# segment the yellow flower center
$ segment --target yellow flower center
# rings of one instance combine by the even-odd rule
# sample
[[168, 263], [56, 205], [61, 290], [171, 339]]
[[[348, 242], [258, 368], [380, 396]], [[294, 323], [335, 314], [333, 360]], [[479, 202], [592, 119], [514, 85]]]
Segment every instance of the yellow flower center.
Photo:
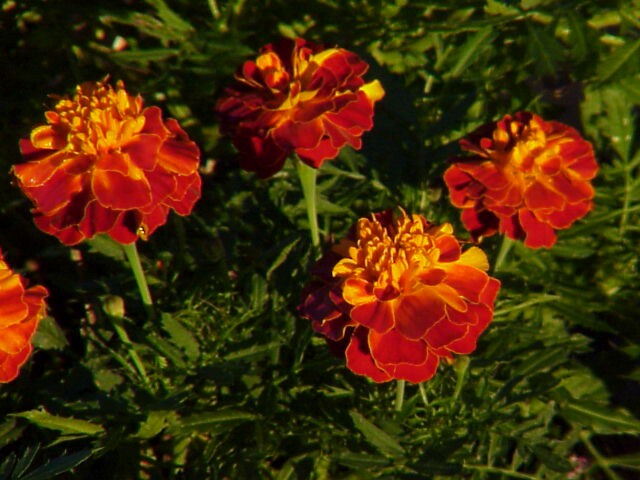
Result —
[[110, 85], [100, 82], [93, 83], [87, 82], [77, 87], [75, 96], [71, 99], [60, 100], [56, 106], [54, 112], [46, 112], [49, 122], [62, 128], [67, 132], [67, 148], [77, 153], [82, 153], [90, 155], [97, 155], [108, 152], [116, 151], [144, 127], [145, 119], [142, 113], [142, 100], [138, 97], [134, 98], [125, 91], [120, 81], [115, 91]]
[[[417, 274], [435, 266], [438, 262], [440, 253], [434, 242], [435, 238], [432, 231], [425, 232], [425, 225], [420, 217], [416, 215], [410, 217], [403, 213], [392, 225], [386, 226], [375, 218], [369, 219], [363, 218], [358, 221], [355, 242], [348, 241], [336, 247], [336, 251], [346, 253], [345, 257], [335, 265], [332, 272], [334, 277], [351, 278], [359, 278], [372, 284], [375, 291], [386, 297], [393, 297], [403, 293], [408, 293], [421, 286], [416, 278]], [[446, 230], [450, 225], [443, 225], [439, 230]]]

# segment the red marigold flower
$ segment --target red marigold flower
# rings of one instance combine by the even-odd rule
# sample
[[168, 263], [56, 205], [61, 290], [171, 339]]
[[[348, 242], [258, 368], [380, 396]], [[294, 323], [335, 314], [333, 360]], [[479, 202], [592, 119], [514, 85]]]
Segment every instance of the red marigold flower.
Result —
[[17, 377], [20, 368], [26, 361], [32, 351], [31, 339], [40, 321], [46, 314], [45, 298], [48, 294], [46, 289], [41, 286], [35, 286], [27, 289], [21, 276], [13, 272], [4, 261], [1, 250], [0, 252], [0, 383], [10, 382]]
[[216, 109], [221, 117], [221, 130], [232, 137], [232, 142], [239, 151], [241, 167], [263, 178], [273, 175], [281, 169], [288, 155], [295, 152], [302, 161], [315, 168], [319, 168], [324, 160], [335, 158], [344, 145], [348, 144], [358, 150], [361, 146], [361, 135], [372, 128], [374, 103], [384, 97], [384, 90], [377, 80], [365, 84], [363, 77], [369, 66], [355, 54], [340, 48], [324, 49], [302, 39], [286, 40], [265, 46], [255, 61], [247, 61], [236, 75], [237, 84], [226, 89], [226, 95], [218, 102]]
[[345, 353], [348, 368], [377, 382], [400, 378], [416, 383], [429, 380], [436, 372], [440, 359], [452, 359], [454, 354], [469, 354], [475, 350], [478, 337], [486, 329], [493, 317], [493, 305], [501, 283], [486, 273], [489, 267], [486, 255], [477, 247], [472, 247], [463, 252], [450, 224], [435, 226], [419, 215], [409, 216], [403, 212], [396, 219], [389, 210], [359, 220], [350, 234], [321, 258], [312, 271], [318, 279], [308, 286], [299, 310], [302, 316], [312, 321], [313, 329], [327, 337], [331, 346]]
[[555, 121], [545, 121], [537, 115], [527, 112], [518, 112], [512, 116], [508, 115], [498, 121], [482, 126], [460, 141], [461, 148], [474, 155], [455, 159], [454, 164], [447, 169], [444, 176], [453, 205], [462, 209], [461, 219], [475, 240], [501, 232], [514, 239], [523, 239], [526, 246], [533, 248], [553, 246], [556, 240], [555, 230], [567, 228], [590, 211], [593, 207], [594, 190], [590, 182], [596, 175], [598, 168], [592, 146], [573, 128]]
[[143, 108], [142, 98], [127, 93], [122, 82], [118, 82], [116, 88], [104, 82], [86, 82], [77, 87], [74, 97], [61, 99], [52, 111], [45, 112], [47, 124], [33, 129], [29, 139], [21, 139], [20, 146], [26, 163], [15, 165], [12, 170], [19, 186], [34, 204], [34, 221], [38, 227], [68, 245], [76, 244], [99, 233], [106, 233], [120, 243], [132, 243], [139, 237], [146, 238], [165, 222], [170, 208], [182, 215], [188, 215], [200, 196], [201, 180], [198, 171], [200, 151], [174, 119], [163, 120], [159, 107]]

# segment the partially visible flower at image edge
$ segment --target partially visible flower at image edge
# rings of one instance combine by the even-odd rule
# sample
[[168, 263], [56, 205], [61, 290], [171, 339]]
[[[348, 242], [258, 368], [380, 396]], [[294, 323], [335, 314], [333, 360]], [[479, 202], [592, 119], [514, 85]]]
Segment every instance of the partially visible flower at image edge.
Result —
[[221, 118], [221, 131], [230, 136], [239, 153], [241, 168], [254, 172], [261, 178], [272, 176], [281, 169], [288, 155], [296, 153], [301, 160], [316, 169], [326, 160], [335, 158], [346, 143], [358, 150], [361, 146], [361, 135], [373, 127], [374, 104], [384, 96], [384, 90], [377, 79], [366, 84], [362, 77], [369, 66], [354, 53], [341, 48], [326, 49], [300, 38], [294, 40], [286, 39], [263, 47], [257, 59], [246, 61], [236, 76], [235, 84], [227, 88], [215, 107]]
[[41, 286], [26, 287], [25, 280], [18, 274], [13, 272], [5, 262], [0, 250], [0, 383], [10, 382], [18, 376], [20, 368], [26, 361], [32, 352], [31, 338], [35, 332], [40, 321], [46, 314], [46, 308], [45, 299], [48, 294], [47, 290]]
[[159, 107], [143, 108], [142, 97], [128, 94], [121, 81], [114, 88], [104, 81], [84, 83], [78, 86], [73, 97], [59, 100], [54, 109], [45, 113], [47, 124], [35, 128], [28, 139], [21, 139], [20, 148], [26, 162], [13, 166], [12, 171], [19, 187], [34, 204], [33, 214], [36, 225], [45, 232], [55, 236], [65, 245], [73, 245], [101, 233], [107, 234], [119, 243], [129, 244], [140, 238], [145, 239], [166, 222], [169, 210], [188, 215], [201, 194], [201, 181], [198, 171], [200, 150], [174, 119], [163, 120]]
[[332, 349], [345, 356], [347, 367], [355, 373], [366, 376], [378, 383], [400, 378], [417, 384], [435, 376], [440, 360], [452, 361], [455, 354], [469, 354], [475, 350], [478, 337], [489, 325], [493, 317], [494, 302], [500, 287], [500, 282], [486, 273], [489, 267], [485, 253], [476, 246], [463, 251], [449, 224], [433, 225], [420, 215], [409, 216], [403, 211], [395, 217], [391, 209], [359, 220], [346, 238], [326, 253], [315, 265], [312, 272], [315, 278], [305, 289], [302, 302], [298, 308], [301, 315], [312, 322], [312, 328], [326, 337]]
[[453, 205], [462, 209], [461, 220], [475, 240], [500, 232], [513, 239], [524, 240], [524, 245], [531, 248], [550, 247], [556, 243], [556, 230], [566, 229], [593, 209], [594, 189], [590, 181], [597, 175], [598, 167], [592, 147], [574, 128], [555, 121], [546, 121], [531, 112], [518, 112], [480, 127], [460, 141], [461, 148], [472, 155], [455, 158], [444, 176]]

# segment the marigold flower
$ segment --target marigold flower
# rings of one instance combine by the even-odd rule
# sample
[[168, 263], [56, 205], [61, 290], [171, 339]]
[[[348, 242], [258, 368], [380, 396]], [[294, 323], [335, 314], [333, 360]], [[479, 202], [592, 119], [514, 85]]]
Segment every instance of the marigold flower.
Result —
[[201, 182], [198, 171], [199, 150], [174, 119], [163, 120], [159, 107], [143, 108], [142, 98], [127, 93], [122, 82], [118, 82], [115, 89], [105, 82], [86, 82], [77, 87], [74, 97], [59, 100], [54, 109], [45, 113], [47, 124], [35, 128], [28, 139], [21, 140], [20, 147], [26, 163], [15, 165], [12, 170], [19, 186], [34, 204], [34, 221], [38, 227], [68, 245], [76, 244], [99, 233], [106, 233], [120, 243], [132, 243], [139, 237], [146, 238], [165, 222], [170, 209], [187, 216], [200, 196]]
[[395, 218], [389, 210], [359, 220], [348, 236], [324, 255], [316, 264], [313, 271], [317, 279], [308, 286], [299, 310], [302, 316], [312, 321], [312, 329], [326, 336], [332, 347], [344, 352], [348, 368], [377, 382], [400, 378], [416, 383], [429, 380], [436, 372], [440, 359], [451, 360], [454, 354], [469, 354], [475, 350], [478, 337], [486, 329], [493, 317], [493, 305], [501, 283], [486, 273], [489, 267], [486, 255], [477, 247], [472, 247], [463, 252], [450, 224], [432, 225], [423, 216], [403, 214]]
[[341, 48], [324, 49], [302, 39], [291, 40], [286, 39], [278, 43], [266, 45], [255, 61], [246, 61], [236, 76], [236, 85], [226, 89], [226, 95], [218, 102], [216, 109], [221, 117], [221, 130], [232, 137], [232, 142], [239, 151], [241, 167], [263, 178], [273, 175], [281, 169], [288, 155], [295, 152], [302, 161], [315, 168], [319, 168], [324, 160], [335, 158], [344, 145], [348, 144], [358, 150], [361, 146], [361, 135], [372, 128], [374, 103], [384, 97], [384, 90], [377, 80], [365, 84], [363, 77], [369, 66], [355, 54]]
[[20, 368], [26, 361], [32, 351], [31, 339], [40, 321], [46, 314], [45, 298], [48, 294], [46, 289], [41, 286], [35, 286], [27, 289], [21, 276], [13, 272], [5, 262], [0, 250], [0, 383], [10, 382], [17, 377]]
[[518, 112], [512, 116], [508, 115], [498, 121], [482, 126], [460, 141], [461, 148], [474, 155], [455, 159], [454, 164], [447, 169], [444, 176], [453, 205], [462, 209], [461, 219], [474, 239], [500, 232], [514, 239], [523, 239], [526, 246], [533, 248], [553, 246], [556, 240], [555, 230], [568, 228], [577, 220], [586, 215], [593, 207], [594, 190], [590, 182], [596, 175], [598, 167], [591, 144], [582, 138], [575, 129], [555, 121], [545, 121], [537, 115], [527, 112]]

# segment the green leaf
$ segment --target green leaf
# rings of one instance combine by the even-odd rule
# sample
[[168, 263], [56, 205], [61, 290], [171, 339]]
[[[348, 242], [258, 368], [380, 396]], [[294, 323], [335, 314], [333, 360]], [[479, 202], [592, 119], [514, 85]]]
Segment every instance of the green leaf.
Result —
[[156, 48], [154, 49], [135, 50], [127, 51], [121, 51], [112, 53], [111, 56], [115, 61], [126, 63], [141, 63], [145, 64], [151, 62], [156, 62], [163, 61], [176, 56], [180, 53], [180, 49], [170, 48]]
[[122, 245], [104, 234], [100, 234], [86, 241], [90, 252], [94, 253], [98, 253], [115, 260], [124, 263], [126, 258]]
[[46, 480], [71, 470], [87, 460], [93, 455], [93, 451], [89, 449], [85, 449], [71, 454], [65, 454], [55, 458], [44, 465], [36, 469], [24, 476], [19, 479], [21, 480]]
[[579, 425], [591, 427], [595, 433], [604, 434], [614, 434], [619, 433], [640, 434], [640, 421], [624, 410], [613, 410], [601, 404], [592, 402], [580, 401], [576, 401], [560, 405], [560, 411], [564, 418]]
[[104, 432], [104, 428], [102, 426], [83, 420], [76, 419], [71, 417], [64, 417], [53, 415], [41, 410], [31, 410], [23, 412], [17, 413], [11, 415], [16, 417], [23, 418], [36, 425], [45, 428], [59, 431], [64, 434], [81, 434], [91, 436]]
[[478, 60], [480, 56], [480, 52], [485, 49], [491, 44], [495, 30], [491, 27], [485, 27], [479, 31], [465, 42], [457, 52], [457, 59], [455, 64], [449, 72], [445, 74], [445, 78], [456, 78], [468, 70], [469, 66]]
[[569, 11], [567, 18], [570, 30], [570, 36], [569, 36], [572, 54], [577, 61], [582, 61], [587, 57], [588, 53], [587, 35], [586, 37], [587, 25], [585, 19], [581, 16], [572, 11]]
[[149, 439], [154, 437], [167, 427], [169, 420], [175, 418], [175, 412], [159, 411], [150, 411], [145, 421], [141, 423], [139, 429], [134, 435], [135, 437], [143, 439]]
[[601, 82], [606, 82], [620, 76], [624, 76], [627, 71], [637, 71], [638, 64], [640, 61], [640, 38], [632, 42], [628, 43], [618, 48], [609, 56], [598, 65], [597, 69], [597, 73]]
[[33, 345], [44, 350], [64, 350], [69, 344], [61, 328], [57, 323], [54, 318], [47, 316], [41, 320], [35, 333], [32, 339]]
[[354, 410], [349, 412], [355, 426], [364, 436], [366, 440], [383, 454], [393, 458], [396, 458], [404, 456], [405, 452], [403, 448], [396, 439], [375, 425], [358, 412]]
[[161, 317], [162, 327], [170, 336], [172, 341], [178, 346], [183, 349], [187, 356], [192, 360], [194, 360], [198, 358], [200, 354], [200, 344], [194, 335], [178, 320], [171, 315], [164, 312]]
[[335, 462], [350, 468], [361, 469], [378, 468], [389, 464], [390, 460], [384, 457], [380, 457], [379, 455], [374, 455], [350, 452], [346, 452], [332, 457]]
[[554, 471], [562, 473], [568, 472], [573, 470], [573, 465], [565, 458], [556, 454], [547, 447], [539, 444], [531, 447], [536, 457], [548, 468]]
[[276, 269], [282, 265], [287, 259], [295, 247], [300, 241], [300, 238], [296, 238], [283, 248], [277, 257], [272, 263], [268, 270], [267, 269], [266, 278], [267, 282], [271, 281], [271, 277]]
[[244, 411], [232, 409], [226, 409], [212, 412], [196, 414], [186, 417], [179, 418], [170, 427], [170, 431], [175, 434], [179, 433], [183, 434], [197, 432], [219, 433], [234, 427], [239, 424], [256, 419], [256, 415]]
[[557, 64], [559, 57], [559, 53], [562, 49], [554, 37], [541, 28], [536, 26], [527, 21], [528, 41], [528, 46], [531, 58], [533, 58], [539, 74], [544, 75], [551, 75], [555, 74]]

